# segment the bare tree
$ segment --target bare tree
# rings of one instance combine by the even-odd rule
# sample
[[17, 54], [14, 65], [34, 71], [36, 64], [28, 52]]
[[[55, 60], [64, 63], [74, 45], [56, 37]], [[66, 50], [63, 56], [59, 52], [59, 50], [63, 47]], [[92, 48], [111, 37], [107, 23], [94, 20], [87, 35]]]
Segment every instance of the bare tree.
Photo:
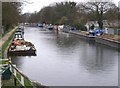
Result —
[[112, 8], [115, 8], [116, 6], [114, 3], [110, 2], [87, 2], [85, 3], [80, 3], [79, 6], [80, 10], [83, 10], [88, 13], [90, 12], [95, 14], [95, 21], [96, 19], [99, 25], [99, 28], [102, 29], [103, 29], [103, 22], [104, 14], [109, 10]]

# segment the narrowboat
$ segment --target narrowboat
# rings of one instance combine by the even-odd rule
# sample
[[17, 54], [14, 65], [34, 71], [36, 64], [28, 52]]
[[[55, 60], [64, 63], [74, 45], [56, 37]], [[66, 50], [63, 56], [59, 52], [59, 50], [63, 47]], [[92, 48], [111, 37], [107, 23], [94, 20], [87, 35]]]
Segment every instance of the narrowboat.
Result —
[[36, 56], [36, 50], [34, 45], [30, 42], [23, 40], [13, 40], [9, 48], [8, 49], [8, 55], [11, 56]]
[[23, 40], [24, 38], [24, 34], [23, 34], [20, 32], [16, 32], [14, 35], [14, 40]]
[[53, 30], [53, 26], [52, 25], [48, 25], [48, 27], [46, 27], [50, 30]]

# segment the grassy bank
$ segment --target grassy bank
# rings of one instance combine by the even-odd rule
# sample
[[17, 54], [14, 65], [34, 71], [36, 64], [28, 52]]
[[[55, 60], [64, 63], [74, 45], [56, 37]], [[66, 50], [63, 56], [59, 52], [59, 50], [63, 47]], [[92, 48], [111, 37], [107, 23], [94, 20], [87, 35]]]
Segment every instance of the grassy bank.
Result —
[[[10, 35], [10, 36], [6, 42], [2, 45], [2, 55], [4, 56], [5, 53], [4, 53], [12, 39], [13, 39], [15, 31]], [[4, 57], [3, 56], [3, 58], [4, 58]]]
[[[2, 88], [9, 88], [7, 87], [11, 88], [15, 88], [14, 80], [14, 76], [12, 75], [11, 74], [10, 80], [2, 80], [2, 86], [3, 84]], [[19, 86], [18, 88], [20, 88], [20, 84], [19, 85], [18, 81], [16, 85]]]

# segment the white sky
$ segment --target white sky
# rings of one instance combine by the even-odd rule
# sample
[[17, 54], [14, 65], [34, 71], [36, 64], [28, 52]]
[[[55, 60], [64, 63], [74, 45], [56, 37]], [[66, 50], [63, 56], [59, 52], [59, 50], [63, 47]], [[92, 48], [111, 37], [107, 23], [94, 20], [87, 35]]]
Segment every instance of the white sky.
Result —
[[[23, 6], [22, 14], [23, 13], [30, 12], [31, 13], [35, 11], [41, 11], [39, 10], [45, 6], [47, 6], [55, 2], [68, 1], [72, 1], [79, 2], [88, 1], [86, 0], [25, 0], [27, 1], [32, 3], [33, 4], [25, 3]], [[112, 0], [118, 7], [118, 3], [120, 0]]]

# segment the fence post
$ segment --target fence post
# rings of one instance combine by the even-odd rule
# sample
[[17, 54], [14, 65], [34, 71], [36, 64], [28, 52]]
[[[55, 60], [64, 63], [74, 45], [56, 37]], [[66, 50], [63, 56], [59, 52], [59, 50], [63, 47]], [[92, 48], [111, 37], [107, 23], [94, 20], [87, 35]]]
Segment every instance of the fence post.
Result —
[[[12, 68], [11, 64], [10, 65], [10, 71], [13, 72], [12, 69]], [[12, 63], [11, 62], [10, 60], [9, 63]]]
[[[15, 75], [14, 79], [14, 83], [16, 87], [17, 86], [17, 82], [16, 77], [17, 73], [16, 75], [16, 69], [13, 68], [14, 72], [14, 77]], [[15, 67], [17, 66], [15, 65], [14, 65]]]
[[[16, 69], [14, 69], [14, 75], [16, 78]], [[16, 65], [13, 66], [16, 67]]]
[[17, 81], [15, 77], [14, 78], [14, 85], [17, 86]]
[[24, 78], [21, 74], [21, 83], [23, 87], [24, 85]]

